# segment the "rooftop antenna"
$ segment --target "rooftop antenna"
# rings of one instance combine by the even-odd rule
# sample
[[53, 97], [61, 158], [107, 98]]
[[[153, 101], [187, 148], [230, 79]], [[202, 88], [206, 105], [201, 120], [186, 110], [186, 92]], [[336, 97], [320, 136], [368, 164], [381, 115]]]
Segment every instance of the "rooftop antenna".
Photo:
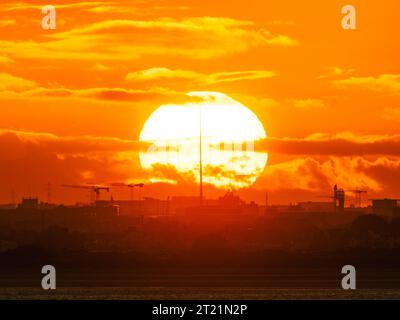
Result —
[[200, 207], [204, 206], [203, 205], [203, 176], [202, 157], [202, 106], [200, 103], [199, 107], [200, 107], [199, 111], [200, 115], [199, 124], [199, 166], [200, 184], [199, 188], [200, 198]]
[[11, 191], [11, 204], [14, 205], [16, 204], [16, 196], [15, 191], [13, 188]]
[[52, 186], [50, 182], [48, 182], [47, 187], [47, 201], [49, 205], [52, 201]]

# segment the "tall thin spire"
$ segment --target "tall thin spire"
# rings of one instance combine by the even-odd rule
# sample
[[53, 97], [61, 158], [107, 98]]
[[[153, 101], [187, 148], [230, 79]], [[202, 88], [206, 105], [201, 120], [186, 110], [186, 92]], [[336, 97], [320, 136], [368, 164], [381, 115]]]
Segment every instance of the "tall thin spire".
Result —
[[199, 188], [200, 196], [200, 206], [204, 205], [203, 204], [203, 176], [202, 157], [202, 107], [200, 103], [199, 108], [200, 108], [199, 111], [199, 136], [199, 168], [200, 184]]

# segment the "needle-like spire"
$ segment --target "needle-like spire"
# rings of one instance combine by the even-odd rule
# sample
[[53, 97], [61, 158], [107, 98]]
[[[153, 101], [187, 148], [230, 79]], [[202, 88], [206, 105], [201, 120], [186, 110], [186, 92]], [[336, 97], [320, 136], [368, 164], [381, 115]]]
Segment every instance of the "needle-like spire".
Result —
[[202, 158], [202, 107], [200, 103], [199, 110], [199, 155], [200, 159], [199, 160], [199, 166], [200, 186], [200, 191], [199, 189], [200, 195], [200, 206], [204, 205], [203, 204], [203, 177]]

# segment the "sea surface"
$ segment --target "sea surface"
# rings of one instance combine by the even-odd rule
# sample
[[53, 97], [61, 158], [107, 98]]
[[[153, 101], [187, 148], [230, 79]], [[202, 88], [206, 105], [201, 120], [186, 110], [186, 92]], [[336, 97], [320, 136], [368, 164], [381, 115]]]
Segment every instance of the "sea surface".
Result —
[[341, 281], [343, 276], [340, 269], [304, 269], [300, 270], [295, 268], [283, 269], [219, 270], [169, 270], [163, 269], [143, 270], [117, 269], [107, 270], [99, 269], [95, 270], [89, 269], [72, 270], [66, 269], [57, 269], [57, 290], [44, 291], [41, 287], [42, 274], [39, 268], [0, 270], [0, 300], [20, 299], [27, 300], [57, 299], [64, 300], [86, 300], [90, 299], [105, 300], [237, 300], [338, 299], [400, 299], [400, 272], [395, 269], [368, 270], [364, 269], [357, 270], [357, 290], [341, 290]]

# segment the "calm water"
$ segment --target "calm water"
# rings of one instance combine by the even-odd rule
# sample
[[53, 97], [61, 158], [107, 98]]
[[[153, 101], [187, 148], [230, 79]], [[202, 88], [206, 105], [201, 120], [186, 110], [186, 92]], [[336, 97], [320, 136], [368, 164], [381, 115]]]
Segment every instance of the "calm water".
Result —
[[299, 299], [400, 299], [400, 289], [361, 289], [353, 291], [347, 291], [336, 289], [319, 289], [313, 288], [307, 289], [285, 288], [218, 288], [212, 287], [196, 288], [186, 287], [188, 288], [176, 287], [169, 288], [161, 287], [143, 287], [129, 288], [125, 287], [73, 288], [61, 288], [51, 292], [45, 291], [38, 288], [11, 288], [0, 288], [0, 300], [15, 299], [21, 300], [26, 299], [42, 300], [46, 299], [75, 300], [85, 300], [89, 299], [108, 300], [181, 300], [189, 299], [194, 300], [210, 300], [217, 299], [238, 300], [242, 299], [255, 300], [276, 300]]
[[353, 291], [342, 290], [340, 285], [342, 276], [338, 268], [328, 269], [308, 269], [304, 270], [290, 269], [249, 270], [245, 273], [229, 272], [179, 272], [168, 272], [162, 269], [139, 272], [135, 270], [77, 270], [57, 269], [57, 291], [45, 291], [41, 289], [41, 276], [39, 268], [31, 269], [17, 269], [8, 272], [4, 270], [0, 272], [0, 300], [15, 299], [90, 299], [109, 300], [113, 299], [126, 300], [181, 300], [185, 299], [196, 300], [230, 299], [235, 300], [247, 299], [251, 300], [294, 299], [400, 299], [400, 273], [397, 269], [375, 270], [366, 270], [360, 269], [357, 273], [357, 290]]

